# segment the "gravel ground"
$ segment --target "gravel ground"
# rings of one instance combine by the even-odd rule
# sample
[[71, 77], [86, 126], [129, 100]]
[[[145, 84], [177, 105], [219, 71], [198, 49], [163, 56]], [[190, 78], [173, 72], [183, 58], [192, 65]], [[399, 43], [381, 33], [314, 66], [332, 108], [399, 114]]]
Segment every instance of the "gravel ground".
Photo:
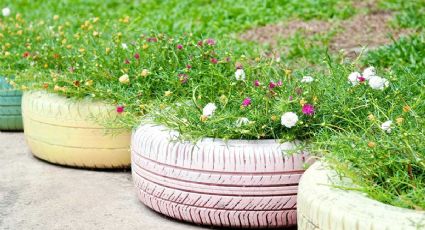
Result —
[[201, 227], [177, 222], [151, 211], [137, 200], [136, 193], [132, 183], [130, 172], [116, 171], [99, 171], [76, 169], [53, 165], [34, 158], [26, 145], [23, 133], [0, 132], [0, 229], [90, 229], [158, 229], [179, 230], [202, 229]]

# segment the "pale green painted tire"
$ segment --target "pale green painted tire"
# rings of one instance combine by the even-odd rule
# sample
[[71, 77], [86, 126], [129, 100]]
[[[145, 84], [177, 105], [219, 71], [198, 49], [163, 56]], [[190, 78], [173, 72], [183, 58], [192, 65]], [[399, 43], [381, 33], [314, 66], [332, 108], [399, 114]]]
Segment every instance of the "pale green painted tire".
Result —
[[14, 131], [23, 130], [23, 125], [21, 111], [21, 100], [22, 94], [20, 91], [12, 89], [13, 88], [9, 85], [4, 77], [0, 77], [0, 130], [5, 131]]
[[359, 192], [335, 188], [334, 184], [349, 187], [353, 187], [352, 182], [346, 178], [341, 180], [335, 171], [331, 170], [324, 164], [320, 162], [316, 162], [305, 172], [301, 178], [298, 189], [297, 206], [298, 230], [337, 230], [341, 229], [356, 230], [414, 230], [425, 229], [425, 211], [420, 211], [396, 207], [376, 201]]

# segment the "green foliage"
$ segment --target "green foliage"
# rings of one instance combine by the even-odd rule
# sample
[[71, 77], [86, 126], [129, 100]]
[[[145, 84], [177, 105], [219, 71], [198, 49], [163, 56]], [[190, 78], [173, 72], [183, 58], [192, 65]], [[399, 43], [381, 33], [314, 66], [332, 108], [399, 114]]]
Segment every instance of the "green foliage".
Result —
[[[166, 109], [154, 110], [153, 116], [155, 116], [157, 122], [166, 124], [171, 127], [180, 131], [183, 136], [190, 138], [201, 138], [206, 136], [211, 137], [229, 139], [265, 139], [269, 138], [278, 139], [302, 139], [308, 137], [311, 124], [316, 118], [312, 115], [303, 115], [301, 103], [315, 105], [316, 95], [316, 90], [313, 83], [300, 83], [302, 75], [298, 74], [294, 77], [289, 69], [285, 68], [285, 65], [272, 59], [258, 59], [254, 62], [241, 58], [239, 65], [243, 66], [243, 70], [246, 75], [246, 79], [240, 80], [235, 76], [236, 72], [234, 65], [221, 72], [210, 73], [209, 78], [205, 78], [205, 81], [190, 88], [192, 98], [181, 98], [180, 103], [176, 105], [172, 105]], [[286, 112], [295, 112], [299, 117], [298, 126], [291, 128], [284, 127], [281, 123], [281, 115]], [[217, 106], [217, 110], [210, 118], [202, 117], [202, 110], [209, 103], [213, 103]], [[244, 100], [248, 99], [249, 103], [243, 104]], [[245, 124], [241, 119], [248, 119]]]
[[[370, 100], [371, 104], [368, 109], [368, 114], [356, 111], [344, 117], [352, 124], [343, 130], [323, 130], [316, 135], [315, 141], [316, 147], [325, 153], [325, 157], [339, 173], [352, 179], [356, 185], [360, 185], [360, 189], [373, 198], [392, 205], [421, 210], [425, 209], [424, 197], [425, 173], [425, 146], [423, 141], [425, 137], [425, 122], [424, 118], [425, 112], [425, 94], [423, 90], [425, 86], [425, 75], [419, 75], [406, 71], [399, 71], [396, 78], [391, 81], [392, 89], [385, 92], [386, 96], [375, 101]], [[380, 128], [382, 123], [391, 119], [393, 123], [390, 134]]]
[[412, 0], [408, 1], [400, 0], [381, 0], [380, 3], [381, 8], [385, 10], [390, 10], [397, 13], [394, 22], [397, 27], [410, 28], [423, 29], [425, 25], [425, 1], [421, 0]]
[[414, 34], [409, 37], [405, 37], [397, 41], [390, 45], [381, 48], [373, 52], [368, 53], [364, 61], [366, 63], [377, 66], [397, 68], [398, 69], [403, 68], [407, 68], [420, 74], [425, 66], [425, 34], [420, 33], [418, 34]]

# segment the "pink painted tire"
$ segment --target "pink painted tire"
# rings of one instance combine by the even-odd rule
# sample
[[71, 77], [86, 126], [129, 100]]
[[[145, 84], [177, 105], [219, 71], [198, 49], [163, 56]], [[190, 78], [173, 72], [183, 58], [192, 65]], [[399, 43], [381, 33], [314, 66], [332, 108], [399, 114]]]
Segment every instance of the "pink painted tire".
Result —
[[133, 132], [132, 141], [132, 174], [140, 201], [155, 211], [176, 219], [203, 225], [222, 227], [259, 228], [287, 227], [296, 225], [296, 199], [299, 179], [304, 171], [303, 166], [307, 156], [303, 153], [287, 152], [296, 148], [294, 143], [284, 143], [280, 144], [274, 140], [247, 141], [241, 140], [232, 140], [225, 142], [223, 140], [206, 138], [196, 143], [177, 141], [178, 133], [170, 131], [163, 127], [148, 124], [141, 126]]

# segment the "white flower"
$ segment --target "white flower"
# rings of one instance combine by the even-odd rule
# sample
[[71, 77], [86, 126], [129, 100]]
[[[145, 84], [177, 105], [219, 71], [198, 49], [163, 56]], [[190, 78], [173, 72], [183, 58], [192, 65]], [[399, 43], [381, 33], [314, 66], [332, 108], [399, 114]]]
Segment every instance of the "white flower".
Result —
[[245, 73], [243, 69], [237, 69], [235, 73], [235, 76], [236, 80], [245, 80]]
[[128, 49], [128, 47], [126, 43], [122, 43], [121, 45], [123, 49]]
[[351, 84], [354, 86], [358, 84], [359, 83], [359, 79], [361, 76], [362, 75], [358, 72], [353, 72], [348, 76], [348, 80], [352, 83]]
[[304, 76], [301, 81], [303, 83], [310, 83], [314, 81], [314, 78], [310, 76]]
[[285, 112], [281, 117], [281, 124], [286, 127], [289, 128], [295, 126], [298, 121], [298, 117], [295, 113], [291, 112]]
[[203, 109], [203, 116], [207, 117], [211, 117], [217, 108], [215, 104], [213, 103], [208, 103]]
[[381, 124], [381, 129], [387, 132], [387, 133], [391, 133], [392, 120], [389, 120]]
[[239, 118], [236, 122], [236, 126], [239, 127], [240, 127], [249, 123], [249, 119], [245, 117], [243, 117]]
[[369, 85], [372, 89], [381, 90], [385, 90], [383, 89], [389, 86], [389, 81], [387, 79], [379, 77], [380, 76], [372, 76], [369, 80]]
[[130, 81], [129, 76], [126, 74], [122, 75], [119, 79], [119, 82], [124, 84], [128, 84]]
[[10, 8], [6, 7], [2, 9], [2, 14], [4, 17], [8, 17], [9, 16], [11, 12]]
[[372, 66], [369, 67], [365, 69], [364, 70], [362, 74], [363, 77], [367, 80], [369, 80], [372, 76], [376, 76], [376, 71], [374, 67]]

